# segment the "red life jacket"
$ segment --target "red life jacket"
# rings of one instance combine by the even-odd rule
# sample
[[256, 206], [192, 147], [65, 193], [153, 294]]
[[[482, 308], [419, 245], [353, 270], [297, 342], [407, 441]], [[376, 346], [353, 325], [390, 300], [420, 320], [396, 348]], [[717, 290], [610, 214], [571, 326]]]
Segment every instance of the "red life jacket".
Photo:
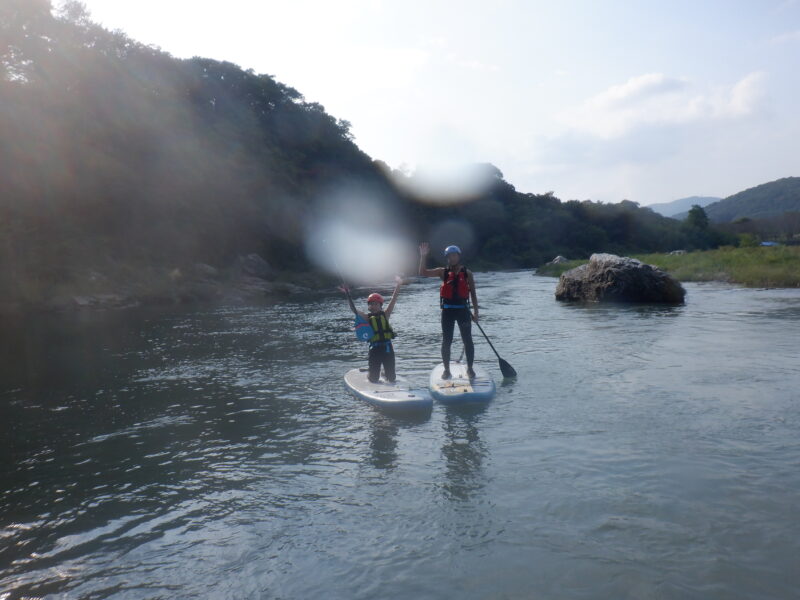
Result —
[[440, 289], [440, 300], [441, 304], [466, 305], [469, 298], [470, 291], [466, 267], [462, 266], [458, 272], [453, 272], [448, 266], [444, 271], [442, 275], [442, 283]]

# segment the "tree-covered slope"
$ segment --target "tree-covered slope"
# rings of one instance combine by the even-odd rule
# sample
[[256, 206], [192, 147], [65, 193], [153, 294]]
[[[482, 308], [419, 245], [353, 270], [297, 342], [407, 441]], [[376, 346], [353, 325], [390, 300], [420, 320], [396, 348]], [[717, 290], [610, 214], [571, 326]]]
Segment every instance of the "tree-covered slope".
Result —
[[750, 188], [707, 206], [706, 211], [712, 222], [719, 223], [729, 222], [742, 218], [751, 218], [760, 219], [779, 216], [787, 212], [800, 212], [800, 177], [787, 177]]
[[221, 265], [244, 253], [257, 252], [296, 269], [306, 265], [296, 246], [310, 201], [338, 182], [356, 179], [381, 193], [392, 194], [383, 172], [352, 142], [347, 123], [333, 118], [318, 104], [306, 102], [300, 93], [266, 75], [259, 75], [228, 63], [204, 59], [181, 60], [93, 24], [76, 4], [67, 15], [54, 16], [49, 2], [38, 0], [1, 0], [2, 33], [9, 42], [0, 57], [0, 223], [3, 241], [0, 251], [0, 283], [13, 294], [32, 284], [32, 293], [46, 293], [47, 284], [83, 277], [79, 271], [111, 264], [176, 267], [200, 261]]
[[305, 253], [309, 227], [328, 198], [357, 190], [365, 203], [392, 217], [366, 223], [366, 230], [396, 231], [413, 242], [429, 238], [433, 244], [462, 243], [470, 264], [488, 267], [535, 267], [559, 254], [583, 258], [596, 251], [625, 253], [708, 247], [721, 242], [713, 231], [698, 230], [631, 203], [562, 202], [551, 194], [519, 193], [492, 164], [478, 165], [483, 185], [441, 203], [415, 184], [417, 177], [395, 172], [362, 152], [353, 142], [347, 122], [334, 117], [287, 85], [230, 63], [200, 58], [181, 60], [94, 24], [76, 2], [55, 15], [49, 0], [0, 0], [0, 123], [0, 293], [4, 301], [35, 304], [55, 294], [135, 282], [145, 295], [148, 287], [169, 286], [171, 279], [200, 262], [225, 269], [244, 254], [257, 253], [280, 271], [301, 272], [316, 268]]

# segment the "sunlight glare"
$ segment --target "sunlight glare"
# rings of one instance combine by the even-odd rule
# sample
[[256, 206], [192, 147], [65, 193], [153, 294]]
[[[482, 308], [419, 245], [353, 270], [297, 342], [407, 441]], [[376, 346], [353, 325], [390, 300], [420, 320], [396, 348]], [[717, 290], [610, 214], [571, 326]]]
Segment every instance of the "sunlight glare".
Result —
[[395, 275], [411, 271], [415, 262], [414, 245], [404, 233], [398, 218], [382, 203], [364, 193], [355, 193], [351, 191], [337, 194], [319, 203], [314, 212], [316, 216], [309, 224], [306, 234], [306, 253], [310, 260], [320, 268], [333, 274], [340, 274], [346, 281], [362, 284], [391, 281]]
[[438, 205], [451, 205], [467, 203], [476, 199], [488, 192], [492, 184], [497, 182], [499, 171], [490, 165], [482, 164], [452, 166], [433, 166], [419, 167], [412, 176], [396, 181], [400, 186], [422, 203]]

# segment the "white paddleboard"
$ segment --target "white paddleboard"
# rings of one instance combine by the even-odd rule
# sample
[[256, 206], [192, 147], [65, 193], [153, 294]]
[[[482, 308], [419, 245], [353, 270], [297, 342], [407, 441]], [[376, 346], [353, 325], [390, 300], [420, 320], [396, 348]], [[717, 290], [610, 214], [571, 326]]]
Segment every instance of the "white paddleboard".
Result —
[[428, 409], [432, 407], [432, 399], [427, 393], [419, 393], [411, 391], [408, 381], [399, 375], [394, 383], [390, 383], [381, 378], [377, 383], [373, 383], [368, 380], [368, 374], [366, 370], [354, 369], [347, 372], [344, 377], [345, 384], [354, 395], [378, 407], [391, 409], [408, 410]]
[[441, 377], [444, 371], [444, 367], [441, 363], [432, 370], [429, 381], [429, 388], [432, 396], [441, 403], [448, 404], [460, 404], [488, 402], [495, 396], [496, 387], [493, 379], [487, 370], [477, 365], [472, 365], [476, 375], [472, 380], [467, 376], [467, 364], [458, 362], [451, 362], [450, 366], [451, 378], [446, 380]]

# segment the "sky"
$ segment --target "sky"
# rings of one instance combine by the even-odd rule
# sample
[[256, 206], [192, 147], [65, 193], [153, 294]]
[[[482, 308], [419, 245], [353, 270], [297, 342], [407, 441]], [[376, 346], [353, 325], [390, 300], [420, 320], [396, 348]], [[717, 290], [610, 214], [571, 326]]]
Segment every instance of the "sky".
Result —
[[725, 196], [782, 177], [800, 175], [800, 0], [571, 0], [419, 1], [357, 0], [227, 1], [179, 0], [83, 0], [95, 21], [180, 57], [205, 56], [271, 75], [302, 93], [308, 101], [320, 102], [331, 115], [350, 122], [357, 145], [373, 158], [408, 171], [490, 162], [521, 192], [554, 192], [558, 198], [612, 202], [628, 199], [644, 205], [691, 196]]

